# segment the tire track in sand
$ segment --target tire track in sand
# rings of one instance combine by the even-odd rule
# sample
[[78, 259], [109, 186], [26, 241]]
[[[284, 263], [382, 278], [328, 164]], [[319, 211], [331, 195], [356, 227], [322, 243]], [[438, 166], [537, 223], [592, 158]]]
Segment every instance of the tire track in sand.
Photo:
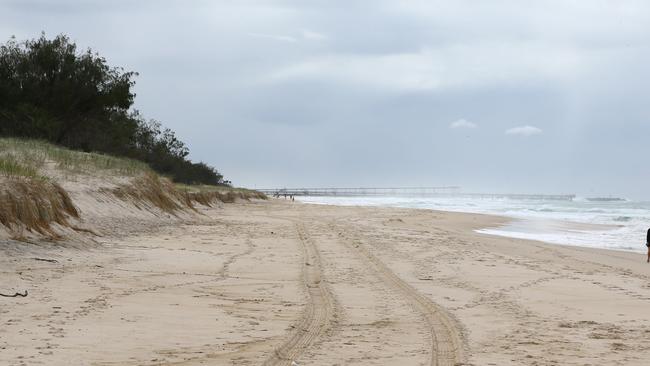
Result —
[[308, 234], [303, 223], [295, 223], [298, 236], [303, 248], [304, 257], [302, 271], [302, 280], [309, 298], [301, 319], [287, 339], [274, 352], [263, 364], [264, 366], [289, 365], [306, 351], [308, 347], [330, 327], [334, 311], [334, 300], [329, 288], [322, 280], [320, 255], [313, 240]]
[[382, 281], [394, 290], [402, 295], [425, 317], [431, 336], [431, 350], [428, 364], [432, 366], [451, 366], [464, 364], [463, 339], [461, 329], [454, 318], [446, 312], [444, 308], [433, 302], [399, 277], [379, 259], [366, 248], [354, 233], [351, 234], [347, 226], [340, 230], [332, 222], [331, 227], [333, 231], [338, 232], [346, 244], [367, 260], [368, 265]]

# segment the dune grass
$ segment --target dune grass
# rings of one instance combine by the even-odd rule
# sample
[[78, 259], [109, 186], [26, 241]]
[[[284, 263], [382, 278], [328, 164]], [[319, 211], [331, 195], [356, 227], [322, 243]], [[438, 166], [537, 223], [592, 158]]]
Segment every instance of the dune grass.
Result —
[[247, 189], [217, 186], [173, 184], [168, 178], [162, 177], [153, 172], [151, 172], [137, 177], [129, 182], [107, 191], [123, 200], [134, 203], [136, 207], [145, 208], [139, 204], [144, 203], [158, 208], [165, 212], [173, 214], [177, 211], [188, 210], [197, 210], [195, 204], [211, 207], [215, 202], [233, 203], [239, 200], [268, 199], [263, 193]]
[[115, 157], [97, 153], [89, 153], [70, 150], [42, 141], [11, 138], [0, 138], [0, 160], [5, 162], [0, 164], [0, 171], [6, 175], [31, 176], [43, 169], [48, 162], [54, 163], [57, 168], [68, 174], [90, 174], [105, 171], [121, 175], [132, 176], [151, 171], [145, 163], [135, 160]]
[[132, 181], [110, 190], [111, 193], [123, 200], [133, 202], [137, 207], [142, 208], [137, 203], [147, 203], [156, 207], [167, 213], [173, 213], [176, 211], [189, 208], [194, 209], [192, 202], [185, 193], [178, 190], [168, 179], [161, 177], [154, 173], [150, 172], [136, 178]]
[[212, 202], [217, 201], [225, 203], [232, 203], [239, 199], [243, 200], [258, 199], [269, 199], [266, 195], [257, 191], [244, 188], [222, 186], [192, 185], [176, 184], [176, 188], [186, 193], [190, 198], [190, 199], [203, 205], [210, 206]]
[[2, 182], [0, 189], [0, 223], [6, 227], [16, 240], [24, 240], [24, 231], [35, 232], [51, 239], [61, 238], [52, 227], [53, 224], [74, 228], [68, 221], [69, 217], [78, 218], [79, 214], [70, 197], [66, 191], [56, 183], [39, 179], [9, 179]]
[[13, 237], [21, 241], [25, 232], [37, 233], [52, 239], [59, 239], [57, 226], [80, 230], [68, 220], [80, 217], [67, 191], [57, 183], [62, 174], [101, 176], [123, 176], [130, 177], [127, 182], [100, 190], [111, 194], [144, 210], [154, 207], [173, 215], [181, 211], [197, 211], [195, 204], [210, 206], [217, 202], [230, 203], [240, 200], [261, 199], [267, 198], [264, 194], [252, 190], [222, 186], [193, 185], [175, 184], [168, 178], [160, 176], [142, 162], [99, 154], [73, 151], [40, 141], [8, 138], [0, 138], [0, 224], [8, 228]]
[[0, 156], [0, 174], [7, 177], [26, 177], [36, 179], [40, 179], [45, 178], [40, 175], [36, 169], [32, 166], [21, 164], [15, 156], [11, 154], [8, 154], [4, 156]]

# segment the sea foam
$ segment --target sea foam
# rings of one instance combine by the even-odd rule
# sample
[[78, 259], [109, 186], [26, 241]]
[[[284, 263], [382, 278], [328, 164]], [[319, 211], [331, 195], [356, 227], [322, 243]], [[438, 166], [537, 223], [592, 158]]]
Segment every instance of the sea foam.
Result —
[[645, 243], [647, 230], [650, 225], [650, 202], [608, 201], [597, 202], [580, 199], [569, 201], [511, 199], [507, 198], [482, 198], [457, 196], [429, 196], [425, 197], [399, 196], [370, 196], [354, 197], [308, 196], [296, 198], [301, 201], [309, 203], [355, 206], [379, 206], [424, 209], [458, 212], [492, 214], [514, 218], [512, 222], [501, 227], [480, 229], [480, 233], [526, 239], [537, 240], [551, 243], [599, 248], [642, 252], [646, 250]]

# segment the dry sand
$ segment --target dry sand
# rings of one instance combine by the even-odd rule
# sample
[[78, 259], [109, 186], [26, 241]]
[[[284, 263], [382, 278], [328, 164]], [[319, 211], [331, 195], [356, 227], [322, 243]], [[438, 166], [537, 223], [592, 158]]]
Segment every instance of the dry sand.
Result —
[[135, 219], [114, 220], [102, 226], [104, 234], [93, 247], [4, 243], [0, 258], [0, 293], [28, 290], [28, 297], [0, 298], [0, 365], [289, 365], [293, 362], [304, 365], [650, 365], [650, 267], [639, 254], [560, 246], [477, 234], [472, 230], [501, 223], [504, 219], [488, 216], [401, 209], [320, 206], [278, 201], [233, 204], [204, 210], [205, 216], [166, 220], [164, 225], [135, 224]]

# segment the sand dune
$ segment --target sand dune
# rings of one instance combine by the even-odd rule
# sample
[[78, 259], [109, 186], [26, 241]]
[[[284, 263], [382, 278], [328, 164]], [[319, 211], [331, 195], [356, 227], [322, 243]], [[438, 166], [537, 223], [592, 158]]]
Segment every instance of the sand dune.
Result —
[[6, 244], [1, 259], [0, 293], [28, 290], [27, 298], [0, 298], [0, 364], [15, 365], [292, 365], [544, 365], [645, 365], [650, 355], [650, 267], [636, 254], [557, 246], [477, 234], [472, 230], [502, 222], [500, 217], [399, 209], [322, 206], [275, 201], [231, 204], [201, 209], [203, 214], [165, 220], [165, 225], [147, 225], [147, 221], [115, 220], [101, 226], [103, 234], [91, 248], [75, 249], [64, 245]]

